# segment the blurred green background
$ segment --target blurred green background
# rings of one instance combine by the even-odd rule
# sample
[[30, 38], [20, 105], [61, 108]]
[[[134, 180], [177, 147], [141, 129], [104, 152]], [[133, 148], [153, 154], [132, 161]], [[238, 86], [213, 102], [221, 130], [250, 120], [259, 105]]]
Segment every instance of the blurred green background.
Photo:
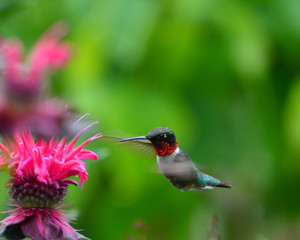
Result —
[[[88, 146], [101, 155], [100, 161], [88, 161], [89, 179], [82, 188], [70, 187], [66, 205], [78, 219], [73, 226], [78, 229], [84, 229], [83, 234], [94, 240], [103, 239], [154, 240], [196, 240], [201, 239], [218, 240], [210, 233], [213, 216], [218, 219], [217, 230], [221, 240], [255, 240], [300, 239], [300, 60], [300, 0], [249, 0], [245, 1], [229, 0], [72, 0], [0, 0], [0, 33], [5, 37], [17, 37], [23, 40], [27, 50], [31, 48], [42, 33], [56, 21], [63, 19], [70, 23], [71, 31], [67, 38], [72, 44], [74, 49], [73, 58], [66, 68], [54, 75], [52, 81], [53, 95], [62, 98], [81, 113], [90, 113], [92, 118], [99, 121], [99, 132], [127, 137], [146, 134], [154, 127], [167, 126], [174, 130], [179, 144], [205, 172], [232, 184], [233, 190], [221, 189], [198, 192], [182, 192], [173, 187], [157, 170], [156, 161], [119, 145], [106, 144], [101, 138]], [[6, 189], [2, 189], [1, 200], [2, 209], [6, 209]], [[3, 181], [8, 176], [1, 176]]]

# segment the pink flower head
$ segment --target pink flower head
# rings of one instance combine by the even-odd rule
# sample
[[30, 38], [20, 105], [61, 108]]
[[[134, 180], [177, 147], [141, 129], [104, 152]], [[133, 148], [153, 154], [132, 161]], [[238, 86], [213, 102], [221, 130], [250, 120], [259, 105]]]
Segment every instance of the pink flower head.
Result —
[[81, 133], [78, 134], [69, 144], [65, 137], [59, 142], [56, 137], [49, 139], [39, 138], [35, 141], [29, 131], [24, 130], [14, 135], [12, 140], [5, 138], [5, 144], [0, 143], [0, 149], [3, 153], [0, 156], [0, 166], [3, 170], [7, 170], [11, 176], [10, 193], [12, 204], [18, 208], [10, 211], [11, 215], [2, 221], [1, 231], [0, 234], [9, 239], [21, 239], [28, 237], [34, 240], [49, 240], [78, 239], [79, 235], [67, 222], [61, 209], [61, 205], [67, 192], [67, 188], [69, 184], [78, 185], [76, 181], [68, 178], [74, 176], [79, 176], [81, 187], [88, 176], [83, 159], [98, 159], [97, 155], [93, 151], [82, 149], [86, 144], [93, 140], [101, 137], [100, 134], [95, 135], [76, 147], [75, 145]]
[[64, 214], [63, 210], [59, 209], [43, 208], [22, 208], [20, 207], [7, 212], [12, 215], [2, 221], [2, 225], [0, 231], [1, 236], [10, 239], [19, 240], [28, 237], [34, 240], [59, 240], [88, 239], [79, 233], [74, 229], [70, 225], [66, 219], [66, 215]]
[[70, 49], [68, 45], [60, 42], [60, 40], [66, 33], [66, 27], [61, 21], [50, 28], [40, 39], [36, 45], [31, 55], [29, 63], [23, 63], [23, 47], [21, 42], [17, 40], [4, 40], [0, 42], [0, 56], [1, 62], [0, 71], [4, 77], [4, 83], [6, 100], [13, 101], [20, 101], [17, 103], [21, 104], [25, 101], [31, 101], [36, 99], [41, 94], [42, 84], [46, 76], [48, 70], [55, 68], [57, 69], [63, 67], [65, 63], [69, 60], [70, 54]]
[[12, 133], [24, 127], [30, 129], [34, 134], [49, 137], [60, 134], [64, 125], [68, 119], [65, 110], [65, 105], [58, 101], [43, 99], [47, 85], [45, 80], [50, 69], [58, 69], [64, 66], [70, 58], [70, 47], [66, 44], [61, 42], [61, 38], [66, 35], [67, 29], [66, 25], [62, 22], [58, 22], [49, 29], [40, 39], [35, 46], [27, 62], [23, 60], [23, 47], [21, 42], [17, 39], [11, 40], [0, 39], [0, 75], [2, 75], [3, 83], [0, 89], [0, 133]]

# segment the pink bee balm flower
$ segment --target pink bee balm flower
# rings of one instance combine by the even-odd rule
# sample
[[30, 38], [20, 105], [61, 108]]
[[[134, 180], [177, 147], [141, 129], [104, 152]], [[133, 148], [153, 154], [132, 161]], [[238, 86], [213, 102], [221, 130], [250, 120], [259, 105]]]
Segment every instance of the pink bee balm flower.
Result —
[[7, 101], [12, 101], [22, 105], [27, 102], [31, 102], [40, 96], [44, 80], [47, 75], [48, 70], [56, 68], [57, 69], [63, 67], [70, 57], [70, 47], [59, 40], [66, 34], [66, 26], [61, 21], [51, 27], [40, 39], [36, 45], [30, 57], [29, 63], [23, 62], [23, 47], [21, 42], [17, 40], [6, 40], [0, 41], [0, 52], [1, 62], [0, 71], [4, 77], [4, 91]]
[[0, 156], [0, 166], [2, 170], [7, 170], [11, 176], [10, 185], [10, 196], [12, 205], [16, 207], [15, 209], [8, 211], [11, 215], [3, 220], [0, 231], [0, 235], [9, 239], [21, 239], [28, 237], [34, 240], [76, 240], [84, 237], [70, 226], [61, 207], [63, 201], [69, 184], [78, 185], [76, 181], [68, 178], [72, 176], [78, 176], [80, 181], [81, 187], [88, 176], [83, 159], [98, 159], [97, 155], [92, 151], [83, 149], [86, 144], [93, 140], [101, 137], [100, 134], [95, 135], [76, 147], [74, 147], [81, 133], [79, 133], [68, 145], [66, 137], [59, 142], [56, 137], [49, 139], [39, 138], [35, 141], [30, 132], [24, 130], [14, 135], [12, 140], [5, 138], [5, 144], [0, 143], [0, 149], [3, 153]]
[[28, 60], [26, 62], [23, 57], [23, 45], [18, 39], [0, 39], [0, 73], [3, 77], [1, 79], [3, 83], [0, 88], [0, 133], [10, 134], [15, 131], [25, 127], [30, 129], [33, 133], [47, 137], [49, 137], [60, 134], [63, 129], [64, 125], [68, 119], [65, 113], [65, 105], [47, 98], [45, 96], [46, 91], [48, 90], [46, 80], [49, 70], [62, 68], [68, 61], [71, 54], [70, 46], [60, 40], [66, 35], [67, 29], [66, 25], [62, 22], [58, 22], [45, 32], [35, 46]]

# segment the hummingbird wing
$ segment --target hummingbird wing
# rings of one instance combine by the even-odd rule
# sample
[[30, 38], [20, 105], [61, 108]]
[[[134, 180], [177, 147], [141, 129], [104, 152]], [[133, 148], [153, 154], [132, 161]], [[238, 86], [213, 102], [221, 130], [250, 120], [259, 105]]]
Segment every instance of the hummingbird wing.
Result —
[[154, 158], [155, 160], [156, 153], [154, 148], [151, 143], [152, 142], [140, 140], [135, 140], [123, 142], [121, 142], [119, 141], [125, 138], [113, 136], [108, 135], [104, 135], [103, 138], [103, 139], [115, 144], [121, 144], [141, 153], [146, 154], [150, 157]]

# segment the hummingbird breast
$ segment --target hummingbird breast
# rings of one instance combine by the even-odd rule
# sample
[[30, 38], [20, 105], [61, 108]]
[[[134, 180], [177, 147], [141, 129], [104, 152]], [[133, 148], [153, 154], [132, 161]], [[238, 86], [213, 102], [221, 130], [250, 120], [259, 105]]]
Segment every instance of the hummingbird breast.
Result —
[[191, 164], [189, 157], [178, 147], [171, 154], [163, 156], [157, 156], [157, 160], [158, 164], [160, 170], [169, 181], [177, 188], [181, 190], [189, 190], [195, 187], [195, 180], [194, 182], [195, 177], [190, 164]]

